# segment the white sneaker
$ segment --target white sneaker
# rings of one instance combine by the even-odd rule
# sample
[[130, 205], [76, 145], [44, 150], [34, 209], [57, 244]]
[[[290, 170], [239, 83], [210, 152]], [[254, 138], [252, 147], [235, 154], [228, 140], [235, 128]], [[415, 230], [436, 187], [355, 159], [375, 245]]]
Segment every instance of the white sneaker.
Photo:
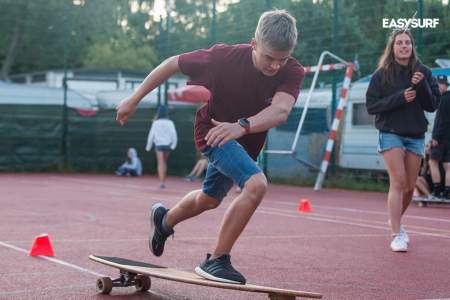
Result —
[[401, 235], [402, 236], [404, 241], [407, 243], [411, 242], [410, 241], [409, 236], [403, 226], [404, 225], [400, 225], [400, 230], [399, 235]]
[[426, 200], [430, 201], [434, 201], [438, 200], [438, 198], [432, 194], [430, 194], [428, 195]]
[[391, 249], [395, 252], [407, 252], [408, 245], [405, 241], [402, 235], [399, 234], [395, 236], [390, 245]]
[[[403, 226], [404, 225], [400, 225], [400, 230], [399, 235], [403, 236], [403, 238], [407, 244], [408, 243], [410, 242], [409, 236]], [[391, 222], [389, 219], [388, 222], [389, 226], [391, 226]]]

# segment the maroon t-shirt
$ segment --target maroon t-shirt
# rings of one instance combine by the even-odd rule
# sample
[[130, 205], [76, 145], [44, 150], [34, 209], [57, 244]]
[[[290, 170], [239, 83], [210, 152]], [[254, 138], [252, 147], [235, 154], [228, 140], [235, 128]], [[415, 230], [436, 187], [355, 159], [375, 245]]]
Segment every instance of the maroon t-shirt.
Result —
[[[205, 136], [212, 127], [211, 118], [221, 122], [235, 122], [241, 118], [249, 118], [269, 106], [274, 95], [279, 91], [285, 92], [297, 99], [302, 81], [304, 77], [304, 69], [293, 57], [289, 58], [285, 66], [281, 68], [275, 76], [266, 76], [254, 67], [252, 59], [252, 49], [250, 44], [226, 45], [220, 44], [207, 49], [181, 54], [178, 61], [181, 72], [190, 78], [187, 84], [205, 86], [211, 93], [211, 100], [197, 111], [194, 128], [195, 142], [198, 149], [202, 152], [206, 147]], [[267, 132], [254, 133], [243, 136], [238, 141], [255, 161], [263, 146]]]

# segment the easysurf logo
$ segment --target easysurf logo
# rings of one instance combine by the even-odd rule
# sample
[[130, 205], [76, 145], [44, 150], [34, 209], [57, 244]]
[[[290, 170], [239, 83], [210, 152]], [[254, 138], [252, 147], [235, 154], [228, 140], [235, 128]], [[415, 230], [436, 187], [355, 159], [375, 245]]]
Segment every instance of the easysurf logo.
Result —
[[382, 24], [383, 28], [392, 28], [390, 29], [397, 28], [436, 28], [439, 24], [439, 18], [424, 18], [420, 19], [416, 18], [408, 18], [410, 19], [404, 18], [393, 19], [387, 18], [383, 18], [382, 20]]

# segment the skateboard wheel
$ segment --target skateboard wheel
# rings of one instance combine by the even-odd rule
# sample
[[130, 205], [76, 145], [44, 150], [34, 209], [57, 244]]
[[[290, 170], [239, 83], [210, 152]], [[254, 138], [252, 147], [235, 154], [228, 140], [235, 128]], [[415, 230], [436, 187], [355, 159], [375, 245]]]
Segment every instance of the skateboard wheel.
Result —
[[102, 277], [97, 279], [96, 286], [97, 292], [103, 294], [108, 294], [111, 292], [113, 285], [111, 278], [107, 277]]
[[426, 207], [427, 205], [427, 203], [423, 201], [422, 201], [418, 203], [418, 206], [421, 207]]
[[144, 292], [149, 290], [151, 286], [151, 281], [149, 276], [147, 276], [139, 274], [135, 278], [135, 284], [136, 290], [140, 292]]

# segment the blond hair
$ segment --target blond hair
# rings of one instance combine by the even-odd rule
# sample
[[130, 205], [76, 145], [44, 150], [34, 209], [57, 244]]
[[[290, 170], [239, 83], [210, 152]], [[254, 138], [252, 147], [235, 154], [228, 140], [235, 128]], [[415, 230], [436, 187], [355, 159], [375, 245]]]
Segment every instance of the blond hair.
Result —
[[262, 14], [259, 20], [255, 33], [255, 38], [256, 42], [267, 46], [276, 51], [290, 51], [295, 48], [297, 41], [297, 34], [296, 21], [294, 17], [284, 10], [271, 10], [273, 11], [268, 11]]

